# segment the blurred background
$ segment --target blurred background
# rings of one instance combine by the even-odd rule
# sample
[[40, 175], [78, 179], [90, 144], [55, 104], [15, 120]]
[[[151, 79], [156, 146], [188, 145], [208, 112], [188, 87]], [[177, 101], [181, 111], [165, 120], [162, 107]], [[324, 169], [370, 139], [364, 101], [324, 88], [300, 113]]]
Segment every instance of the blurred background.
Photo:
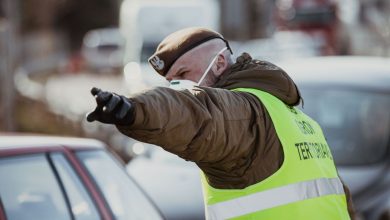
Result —
[[[87, 123], [84, 118], [86, 113], [94, 108], [94, 100], [88, 91], [94, 86], [126, 95], [130, 95], [157, 85], [167, 85], [164, 79], [157, 75], [147, 63], [147, 59], [154, 51], [159, 42], [170, 33], [185, 27], [196, 26], [204, 26], [220, 32], [229, 40], [236, 56], [248, 51], [254, 58], [277, 62], [289, 59], [329, 56], [359, 56], [390, 57], [390, 0], [205, 0], [47, 0], [0, 0], [0, 132], [22, 132], [98, 138], [106, 143], [126, 164], [139, 155], [145, 155], [150, 158], [152, 146], [138, 142], [122, 135], [112, 126], [108, 126], [98, 123]], [[382, 100], [388, 101], [382, 111], [388, 114], [389, 95]], [[386, 127], [384, 135], [388, 141], [390, 127]], [[157, 152], [154, 156], [164, 161], [165, 156], [159, 156]]]
[[134, 152], [130, 152], [116, 136], [117, 132], [107, 132], [103, 125], [85, 123], [84, 114], [92, 109], [94, 104], [88, 90], [94, 85], [121, 93], [130, 94], [152, 86], [166, 84], [146, 63], [147, 58], [152, 54], [159, 42], [169, 33], [188, 26], [205, 26], [221, 32], [231, 43], [236, 56], [245, 51], [250, 53], [253, 57], [274, 61], [281, 59], [312, 56], [349, 55], [390, 56], [390, 0], [344, 0], [340, 1], [322, 0], [248, 0], [244, 1], [228, 0], [142, 0], [85, 0], [81, 1], [69, 0], [0, 0], [0, 10], [0, 130], [96, 137], [110, 143], [114, 147], [118, 146], [130, 158]]

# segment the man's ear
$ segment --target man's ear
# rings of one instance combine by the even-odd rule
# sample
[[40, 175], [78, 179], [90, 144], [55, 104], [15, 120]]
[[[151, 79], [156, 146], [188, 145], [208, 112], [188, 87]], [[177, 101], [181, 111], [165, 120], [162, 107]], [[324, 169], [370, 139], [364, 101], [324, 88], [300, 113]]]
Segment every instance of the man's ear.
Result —
[[220, 76], [227, 68], [228, 67], [228, 63], [226, 58], [223, 54], [219, 54], [217, 59], [215, 67], [215, 71], [214, 72], [216, 76]]

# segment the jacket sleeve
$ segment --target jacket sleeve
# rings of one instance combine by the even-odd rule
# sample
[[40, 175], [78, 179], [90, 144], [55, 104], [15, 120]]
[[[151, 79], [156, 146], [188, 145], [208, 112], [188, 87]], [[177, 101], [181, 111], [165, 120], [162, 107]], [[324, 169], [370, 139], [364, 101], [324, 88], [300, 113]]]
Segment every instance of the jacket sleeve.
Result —
[[130, 98], [135, 104], [135, 119], [133, 124], [129, 126], [116, 126], [122, 133], [128, 136], [140, 141], [157, 145], [187, 160], [206, 163], [215, 162], [224, 162], [224, 160], [231, 160], [246, 154], [251, 151], [251, 145], [255, 142], [250, 139], [255, 138], [257, 131], [253, 131], [251, 121], [255, 120], [254, 111], [247, 97], [251, 95], [240, 92], [233, 92], [228, 90], [212, 88], [196, 88], [191, 92], [187, 90], [183, 91], [177, 91], [167, 88], [160, 87], [134, 97]]

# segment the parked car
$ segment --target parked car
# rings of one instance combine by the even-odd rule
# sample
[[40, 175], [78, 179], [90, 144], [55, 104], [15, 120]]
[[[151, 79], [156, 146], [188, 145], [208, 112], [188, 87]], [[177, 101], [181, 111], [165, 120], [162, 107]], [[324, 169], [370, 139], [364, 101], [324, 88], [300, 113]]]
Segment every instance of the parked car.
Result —
[[160, 213], [146, 195], [124, 170], [122, 165], [107, 151], [103, 143], [96, 140], [89, 139], [54, 137], [32, 136], [0, 135], [0, 219], [15, 220], [34, 219], [45, 220], [78, 219], [82, 220], [113, 219], [123, 220], [134, 219], [162, 219]]
[[282, 60], [294, 58], [312, 57], [321, 55], [321, 49], [323, 42], [305, 33], [296, 31], [276, 31], [271, 38], [255, 39], [239, 43], [234, 42], [232, 43], [233, 51], [244, 51], [259, 59], [266, 60], [272, 62], [276, 62]]
[[[304, 99], [303, 111], [320, 123], [330, 146], [341, 177], [349, 187], [353, 196], [355, 207], [361, 219], [376, 220], [380, 218], [385, 219], [390, 211], [390, 90], [390, 59], [365, 57], [314, 57], [275, 63], [284, 69], [296, 82]], [[171, 195], [175, 194], [175, 200], [180, 201], [187, 206], [202, 207], [203, 203], [199, 180], [194, 178], [193, 183], [189, 185], [185, 176], [196, 177], [200, 171], [194, 168], [194, 164], [186, 162], [178, 157], [162, 150], [151, 149], [131, 162], [127, 167], [131, 175], [145, 185], [145, 190], [152, 196], [159, 196], [158, 200], [173, 200]], [[164, 210], [174, 210], [176, 203], [165, 203]], [[180, 216], [195, 216], [192, 212], [180, 209]], [[169, 167], [172, 172], [163, 172], [164, 167]], [[178, 188], [187, 190], [182, 193], [176, 193]], [[204, 214], [203, 210], [197, 208], [200, 217]], [[158, 177], [158, 181], [151, 182], [147, 180]]]
[[[145, 190], [160, 209], [166, 219], [173, 220], [201, 220], [205, 219], [202, 190], [200, 178], [200, 170], [195, 163], [184, 160], [173, 154], [169, 153], [158, 147], [142, 144], [146, 149], [147, 153], [132, 160], [127, 167], [128, 171], [133, 178], [144, 187]], [[140, 142], [135, 146], [140, 148]]]

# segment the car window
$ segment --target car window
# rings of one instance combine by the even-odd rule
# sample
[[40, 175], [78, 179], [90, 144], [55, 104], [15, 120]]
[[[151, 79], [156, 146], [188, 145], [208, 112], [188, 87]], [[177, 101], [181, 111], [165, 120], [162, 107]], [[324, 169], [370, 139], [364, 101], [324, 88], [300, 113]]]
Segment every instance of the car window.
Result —
[[63, 184], [67, 195], [69, 199], [71, 207], [72, 212], [76, 220], [96, 220], [101, 219], [91, 199], [84, 186], [62, 153], [56, 153], [51, 155], [53, 162]]
[[146, 219], [161, 219], [161, 218], [158, 212], [152, 204], [143, 193], [131, 179], [120, 165], [110, 156], [104, 151], [86, 151], [77, 153], [77, 155], [95, 180], [101, 190], [112, 210], [117, 220]]
[[390, 123], [390, 94], [378, 93], [366, 91], [339, 89], [335, 88], [324, 88], [303, 88], [301, 92], [305, 102], [303, 111], [316, 120], [321, 126], [333, 153], [336, 163], [343, 165], [359, 165], [379, 162], [386, 155], [389, 145]]
[[69, 220], [71, 217], [59, 185], [51, 167], [45, 155], [35, 155], [31, 156], [24, 156], [0, 159], [0, 194], [6, 214], [8, 220], [21, 220], [28, 219], [51, 220]]

